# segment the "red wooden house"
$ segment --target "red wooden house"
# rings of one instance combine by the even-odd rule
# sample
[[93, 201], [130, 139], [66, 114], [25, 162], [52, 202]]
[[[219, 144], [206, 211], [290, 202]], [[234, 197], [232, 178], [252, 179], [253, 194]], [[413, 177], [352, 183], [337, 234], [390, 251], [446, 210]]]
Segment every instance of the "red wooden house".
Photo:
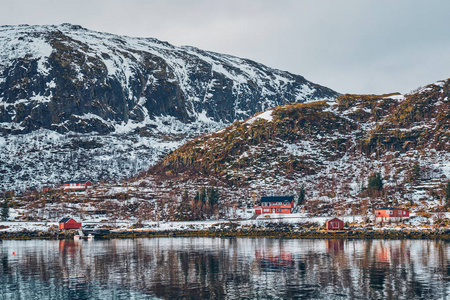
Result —
[[261, 205], [255, 206], [254, 205], [255, 213], [256, 214], [281, 213], [286, 214], [292, 213], [292, 211], [295, 206], [294, 200], [294, 196], [277, 196], [275, 197], [261, 197], [260, 204]]
[[326, 229], [329, 230], [340, 230], [344, 229], [344, 222], [341, 220], [337, 218], [333, 218], [333, 219], [327, 221], [326, 224]]
[[64, 183], [64, 190], [69, 190], [73, 191], [80, 190], [84, 190], [92, 186], [92, 182], [88, 181], [70, 181]]
[[59, 222], [59, 228], [60, 230], [65, 229], [63, 230], [70, 229], [77, 229], [81, 228], [82, 224], [75, 221], [74, 219], [66, 217], [67, 218], [62, 218]]
[[43, 185], [42, 190], [43, 193], [48, 192], [52, 190], [52, 187], [50, 186], [44, 186]]
[[409, 218], [409, 211], [410, 210], [391, 207], [388, 207], [384, 208], [380, 208], [376, 210], [375, 211], [375, 222], [398, 222], [405, 218]]

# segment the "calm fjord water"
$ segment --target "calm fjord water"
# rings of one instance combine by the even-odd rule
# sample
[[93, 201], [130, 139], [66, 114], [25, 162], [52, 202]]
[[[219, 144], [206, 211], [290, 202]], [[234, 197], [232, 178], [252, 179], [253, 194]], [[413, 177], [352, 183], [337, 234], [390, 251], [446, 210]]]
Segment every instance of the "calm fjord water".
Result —
[[342, 240], [247, 238], [228, 239], [216, 238], [145, 238], [137, 239], [80, 241], [54, 240], [0, 241], [0, 299], [424, 299], [444, 299], [450, 296], [450, 243], [443, 241], [413, 240]]

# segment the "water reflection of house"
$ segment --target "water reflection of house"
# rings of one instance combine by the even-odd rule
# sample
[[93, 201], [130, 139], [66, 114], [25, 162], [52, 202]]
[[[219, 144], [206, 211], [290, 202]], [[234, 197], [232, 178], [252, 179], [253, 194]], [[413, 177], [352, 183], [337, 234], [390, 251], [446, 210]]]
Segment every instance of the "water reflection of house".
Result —
[[395, 243], [391, 242], [385, 243], [387, 242], [381, 242], [376, 245], [375, 250], [376, 261], [383, 264], [390, 264], [392, 263], [398, 265], [401, 261], [406, 262], [410, 261], [410, 251], [409, 247], [405, 247], [405, 244], [402, 242]]
[[276, 254], [272, 253], [271, 251], [267, 253], [267, 252], [256, 251], [255, 254], [256, 260], [260, 261], [260, 266], [262, 270], [275, 272], [280, 271], [287, 269], [294, 268], [295, 264], [292, 253], [285, 251], [281, 250], [280, 253]]
[[80, 243], [79, 241], [69, 240], [60, 240], [59, 243], [59, 252], [62, 254], [70, 254], [72, 255], [78, 252], [81, 244]]
[[326, 243], [327, 253], [335, 254], [343, 253], [344, 251], [344, 240], [326, 240]]
[[383, 247], [377, 254], [377, 261], [383, 263], [390, 263], [391, 259], [391, 257], [392, 253], [391, 248]]

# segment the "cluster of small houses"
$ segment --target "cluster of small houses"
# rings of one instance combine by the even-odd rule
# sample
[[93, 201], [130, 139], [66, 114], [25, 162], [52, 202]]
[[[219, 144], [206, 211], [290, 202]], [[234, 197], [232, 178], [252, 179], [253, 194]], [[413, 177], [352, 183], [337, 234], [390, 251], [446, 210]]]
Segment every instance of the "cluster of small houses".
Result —
[[[273, 197], [262, 197], [260, 201], [260, 205], [254, 206], [254, 210], [256, 215], [267, 214], [290, 214], [293, 212], [295, 205], [295, 200], [294, 196], [285, 196], [283, 197], [277, 196]], [[392, 223], [399, 222], [404, 219], [410, 216], [409, 210], [405, 209], [390, 207], [386, 207], [375, 210], [375, 222], [380, 223]], [[326, 221], [326, 229], [337, 230], [344, 228], [344, 222], [337, 218], [333, 218], [333, 219]]]
[[[262, 197], [258, 206], [254, 206], [255, 215], [268, 214], [290, 214], [293, 212], [295, 205], [294, 200], [294, 196], [281, 197]], [[389, 223], [399, 222], [404, 219], [410, 216], [409, 210], [391, 207], [386, 207], [375, 210], [375, 222], [380, 223], [380, 222]], [[75, 221], [74, 219], [66, 217], [59, 221], [59, 230], [74, 229], [81, 229], [82, 224]], [[326, 222], [326, 229], [331, 230], [339, 230], [344, 229], [344, 222], [336, 217]]]

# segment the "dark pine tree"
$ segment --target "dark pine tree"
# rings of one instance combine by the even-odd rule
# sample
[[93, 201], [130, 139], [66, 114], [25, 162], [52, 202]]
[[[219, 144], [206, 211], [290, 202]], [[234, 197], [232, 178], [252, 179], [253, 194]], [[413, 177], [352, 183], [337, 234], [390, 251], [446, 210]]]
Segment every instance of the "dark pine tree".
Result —
[[420, 172], [421, 172], [419, 163], [417, 162], [415, 162], [412, 168], [410, 177], [411, 181], [415, 182], [415, 181], [419, 180], [420, 176]]
[[211, 206], [218, 204], [219, 198], [219, 192], [217, 188], [208, 188], [207, 192], [208, 200]]
[[1, 209], [1, 216], [2, 220], [7, 220], [9, 216], [9, 205], [7, 200], [6, 200], [2, 202]]
[[383, 181], [380, 172], [376, 172], [369, 176], [368, 181], [367, 191], [370, 196], [379, 196], [380, 192], [383, 188]]
[[450, 207], [450, 181], [448, 182], [447, 182], [445, 190], [445, 203], [447, 208]]
[[303, 204], [304, 204], [305, 200], [305, 187], [303, 183], [298, 194], [298, 204], [299, 206]]

